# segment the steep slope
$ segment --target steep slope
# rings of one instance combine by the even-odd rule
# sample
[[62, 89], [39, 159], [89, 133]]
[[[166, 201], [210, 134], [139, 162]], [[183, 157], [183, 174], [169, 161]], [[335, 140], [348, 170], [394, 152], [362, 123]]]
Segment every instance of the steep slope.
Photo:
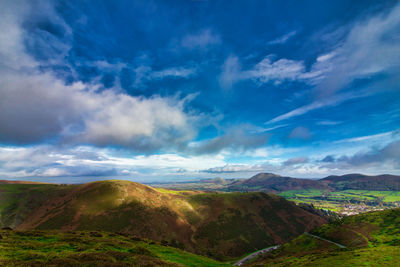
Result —
[[272, 253], [264, 255], [249, 265], [256, 266], [398, 266], [400, 259], [400, 209], [387, 210], [367, 213], [346, 217], [341, 220], [320, 227], [311, 232], [313, 235], [342, 244], [347, 247], [344, 249], [333, 244], [306, 234], [300, 236], [280, 248]]
[[37, 210], [49, 199], [64, 195], [72, 189], [76, 187], [76, 185], [65, 185], [47, 184], [24, 182], [9, 181], [0, 183], [0, 227], [9, 227], [14, 228], [23, 222], [33, 211]]
[[328, 189], [327, 185], [317, 180], [305, 179], [293, 178], [289, 177], [285, 177], [270, 173], [260, 173], [248, 179], [243, 180], [235, 183], [229, 186], [228, 189], [234, 191], [241, 191], [245, 190], [252, 191], [280, 192], [289, 190], [308, 189]]
[[[162, 189], [157, 190], [144, 185], [127, 181], [102, 181], [75, 186], [61, 186], [58, 191], [46, 184], [42, 191], [50, 191], [54, 193], [44, 193], [45, 197], [36, 199], [30, 214], [24, 216], [22, 222], [16, 226], [18, 230], [40, 229], [45, 230], [93, 230], [128, 233], [137, 237], [155, 240], [190, 251], [220, 259], [232, 258], [277, 243], [282, 243], [300, 234], [326, 222], [323, 218], [306, 211], [280, 197], [263, 193], [206, 193], [191, 191], [173, 191]], [[21, 204], [17, 198], [15, 207], [17, 212], [21, 208]], [[26, 199], [35, 199], [31, 197]]]

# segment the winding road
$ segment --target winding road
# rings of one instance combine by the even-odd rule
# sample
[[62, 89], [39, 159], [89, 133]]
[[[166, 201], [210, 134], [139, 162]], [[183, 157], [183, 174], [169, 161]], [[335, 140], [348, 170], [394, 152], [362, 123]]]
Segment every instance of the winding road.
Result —
[[324, 241], [334, 244], [339, 247], [342, 248], [347, 248], [347, 247], [341, 244], [331, 241], [327, 239], [325, 239], [321, 237], [311, 234], [307, 232], [303, 233], [305, 234], [312, 237], [317, 238]]
[[235, 263], [234, 266], [240, 266], [246, 262], [247, 261], [259, 255], [276, 249], [280, 247], [280, 245], [275, 245], [277, 246], [274, 246], [262, 249], [263, 250], [259, 250], [249, 255]]
[[[242, 265], [249, 260], [261, 254], [266, 253], [270, 251], [274, 250], [280, 247], [280, 245], [276, 245], [276, 246], [269, 247], [261, 250], [259, 250], [253, 253], [248, 255], [234, 264], [232, 265], [236, 266], [240, 266]], [[332, 241], [306, 232], [303, 234], [322, 240], [331, 243], [341, 248], [347, 248], [347, 247], [343, 245]]]

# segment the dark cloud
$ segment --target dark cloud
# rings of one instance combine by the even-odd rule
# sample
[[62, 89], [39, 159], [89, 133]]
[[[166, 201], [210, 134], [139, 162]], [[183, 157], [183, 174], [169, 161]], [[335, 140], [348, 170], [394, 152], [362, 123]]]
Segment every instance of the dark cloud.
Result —
[[333, 168], [348, 168], [366, 166], [370, 165], [391, 164], [396, 169], [400, 169], [400, 140], [392, 142], [381, 148], [377, 148], [375, 147], [366, 152], [361, 152], [357, 153], [352, 156], [346, 156], [346, 155], [334, 158], [333, 156], [328, 156], [321, 161], [329, 164], [322, 165], [322, 167]]
[[295, 157], [297, 158], [292, 158], [287, 160], [282, 164], [285, 166], [289, 166], [301, 164], [308, 163], [309, 161], [310, 160], [306, 157]]
[[246, 151], [246, 150], [260, 147], [266, 144], [269, 136], [265, 133], [261, 134], [250, 134], [244, 129], [239, 126], [237, 128], [228, 130], [228, 131], [225, 135], [219, 136], [213, 139], [202, 142], [199, 146], [193, 148], [192, 151], [196, 154], [206, 154], [217, 153], [224, 149], [230, 149], [236, 151]]
[[311, 138], [312, 136], [308, 128], [307, 128], [300, 126], [292, 130], [288, 137], [291, 138], [295, 138], [307, 140]]
[[335, 160], [334, 156], [330, 155], [329, 155], [325, 157], [320, 161], [322, 162], [329, 163], [330, 162], [334, 162]]

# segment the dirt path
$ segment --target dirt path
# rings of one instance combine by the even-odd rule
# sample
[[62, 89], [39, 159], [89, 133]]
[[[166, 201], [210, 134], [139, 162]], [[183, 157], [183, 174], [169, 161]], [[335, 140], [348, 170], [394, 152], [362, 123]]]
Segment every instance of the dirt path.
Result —
[[274, 246], [263, 249], [255, 252], [245, 257], [234, 264], [234, 266], [240, 266], [246, 262], [247, 261], [259, 255], [276, 249], [280, 247], [279, 245], [275, 246]]

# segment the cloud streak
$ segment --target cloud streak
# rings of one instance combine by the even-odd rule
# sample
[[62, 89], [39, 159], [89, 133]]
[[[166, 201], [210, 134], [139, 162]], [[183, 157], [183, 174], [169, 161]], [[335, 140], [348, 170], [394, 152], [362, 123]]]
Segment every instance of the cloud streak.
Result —
[[286, 43], [286, 42], [297, 34], [297, 31], [291, 31], [273, 40], [268, 42], [269, 45], [273, 45], [282, 44]]

